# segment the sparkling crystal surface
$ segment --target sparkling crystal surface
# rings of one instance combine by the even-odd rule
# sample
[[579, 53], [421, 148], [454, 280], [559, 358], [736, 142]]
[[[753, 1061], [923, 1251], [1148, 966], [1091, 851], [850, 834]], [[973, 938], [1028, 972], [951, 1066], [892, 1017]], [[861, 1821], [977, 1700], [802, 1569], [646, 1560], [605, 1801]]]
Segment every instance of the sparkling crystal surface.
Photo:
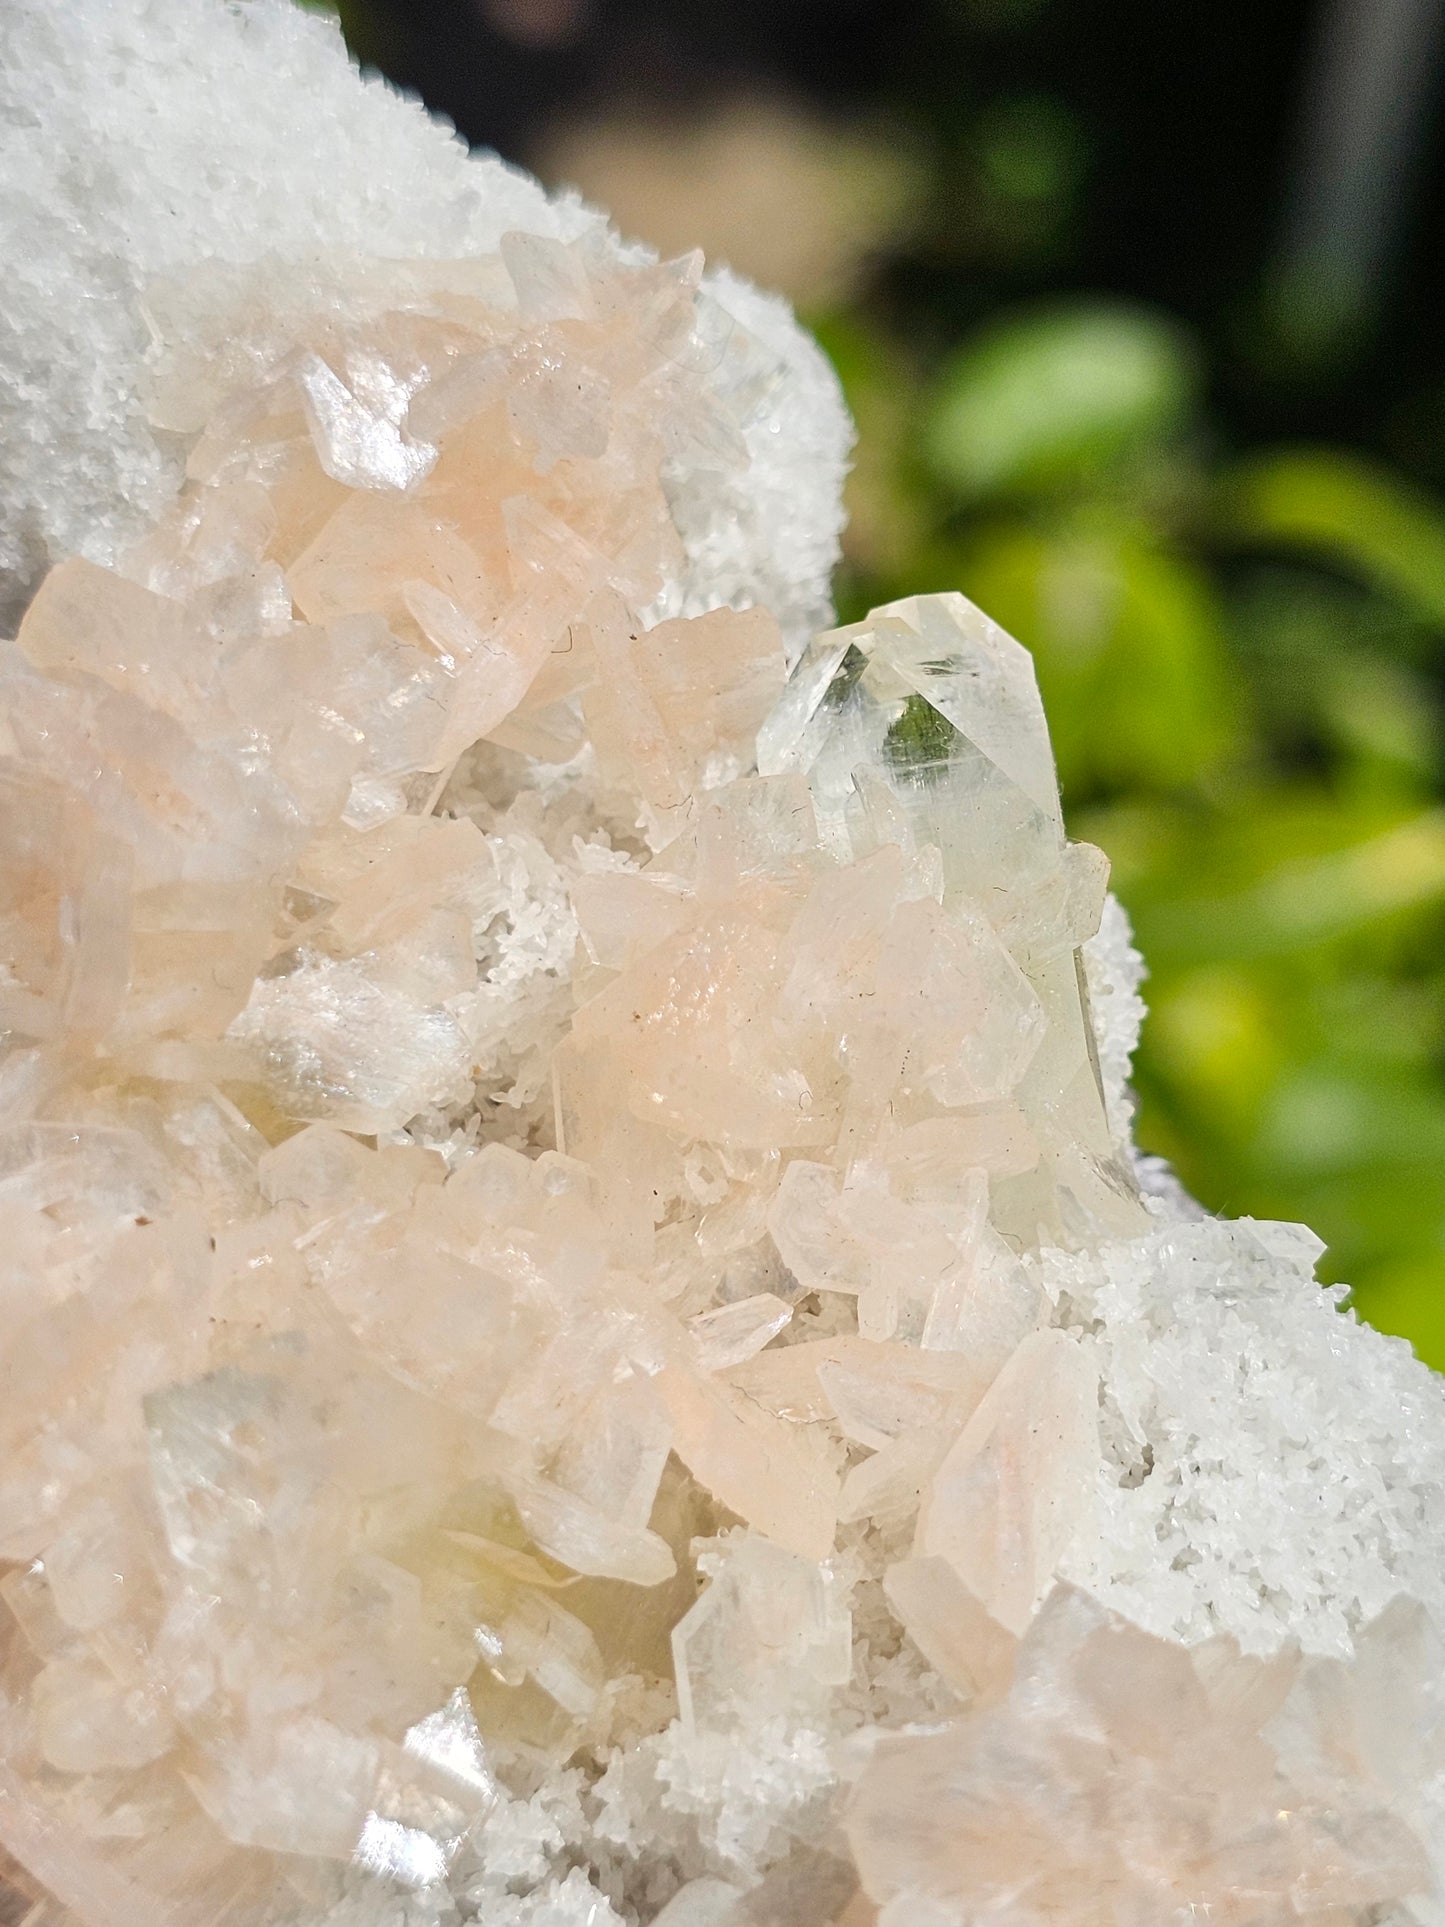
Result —
[[[1029, 656], [960, 595], [916, 597], [812, 638], [822, 539], [762, 541], [784, 463], [827, 462], [797, 419], [790, 328], [684, 261], [656, 264], [486, 167], [487, 245], [174, 259], [144, 293], [151, 341], [130, 402], [176, 487], [118, 503], [107, 540], [57, 553], [0, 655], [0, 1232], [0, 1919], [51, 1927], [967, 1927], [1200, 1921], [1430, 1927], [1445, 1853], [1445, 1398], [1422, 1367], [1337, 1312], [1310, 1279], [1317, 1247], [1299, 1227], [1216, 1223], [1143, 1189], [1126, 1128], [1139, 969], [1099, 851], [1068, 842]], [[84, 0], [120, 51], [191, 44], [175, 0]], [[213, 27], [247, 81], [247, 35], [311, 34], [264, 0]], [[101, 484], [69, 445], [55, 454], [78, 497]], [[23, 0], [24, 45], [49, 44]]]

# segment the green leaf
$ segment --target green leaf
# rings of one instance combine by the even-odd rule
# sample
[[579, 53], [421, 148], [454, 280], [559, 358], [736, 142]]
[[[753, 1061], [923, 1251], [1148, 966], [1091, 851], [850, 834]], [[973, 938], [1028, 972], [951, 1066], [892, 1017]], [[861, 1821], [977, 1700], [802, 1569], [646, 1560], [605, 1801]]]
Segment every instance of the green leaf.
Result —
[[1382, 1331], [1408, 1337], [1420, 1359], [1438, 1371], [1445, 1371], [1445, 1252], [1427, 1251], [1380, 1266], [1367, 1281], [1354, 1292], [1352, 1302], [1362, 1318]]
[[1329, 563], [1381, 589], [1436, 626], [1445, 626], [1445, 506], [1374, 465], [1349, 454], [1308, 449], [1282, 451], [1245, 461], [1222, 483], [1220, 503], [1226, 533], [1251, 544], [1298, 551]]
[[1039, 310], [988, 326], [963, 347], [946, 368], [926, 429], [925, 454], [938, 478], [966, 498], [1003, 489], [1047, 487], [1088, 477], [1101, 465], [1174, 434], [1191, 416], [1197, 399], [1198, 370], [1188, 336], [1165, 316], [1122, 304], [1090, 303]]
[[1393, 599], [1301, 563], [1271, 563], [1248, 570], [1230, 598], [1231, 633], [1260, 699], [1260, 714], [1277, 758], [1318, 764], [1323, 757], [1354, 781], [1426, 796], [1439, 777], [1440, 710], [1431, 682], [1412, 664], [1427, 661], [1437, 646], [1437, 638]]
[[1078, 122], [1064, 102], [1043, 94], [997, 99], [982, 111], [975, 129], [983, 177], [991, 189], [1005, 199], [1041, 205], [1056, 219], [1064, 215], [1087, 162], [1087, 144]]
[[1299, 952], [1365, 931], [1398, 914], [1435, 907], [1445, 901], [1445, 808], [1435, 807], [1345, 847], [1282, 862], [1258, 880], [1237, 890], [1178, 896], [1172, 902], [1152, 904], [1139, 918], [1141, 930], [1160, 959], [1239, 961]]
[[959, 556], [960, 579], [968, 594], [1034, 653], [1066, 797], [1129, 786], [1165, 792], [1186, 786], [1219, 763], [1235, 733], [1239, 707], [1213, 584], [1192, 562], [1153, 541], [1147, 528], [1127, 521], [1095, 521], [1047, 528], [1010, 524], [987, 529]]
[[1372, 1075], [1328, 1058], [1298, 1065], [1280, 1079], [1267, 1105], [1255, 1151], [1263, 1165], [1280, 1177], [1420, 1167], [1445, 1173], [1445, 1097], [1428, 1071], [1405, 1077], [1380, 1067]]

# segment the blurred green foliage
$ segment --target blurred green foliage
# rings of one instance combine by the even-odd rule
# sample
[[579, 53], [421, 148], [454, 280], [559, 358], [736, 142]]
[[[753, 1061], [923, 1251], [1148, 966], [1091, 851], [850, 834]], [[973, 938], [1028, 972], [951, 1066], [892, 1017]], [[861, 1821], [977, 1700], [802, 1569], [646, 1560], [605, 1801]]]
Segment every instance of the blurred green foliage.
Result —
[[901, 593], [960, 586], [1033, 650], [1050, 716], [1072, 830], [1105, 847], [1150, 966], [1150, 1014], [1137, 1067], [1140, 1143], [1168, 1157], [1199, 1199], [1220, 1211], [1305, 1219], [1330, 1242], [1325, 1275], [1350, 1281], [1361, 1312], [1445, 1367], [1445, 842], [1440, 692], [1445, 660], [1445, 509], [1372, 464], [1328, 447], [1230, 454], [1206, 416], [1198, 348], [1169, 318], [1121, 303], [1072, 300], [992, 318], [936, 367], [924, 366], [857, 313], [821, 326], [861, 429], [842, 616]]

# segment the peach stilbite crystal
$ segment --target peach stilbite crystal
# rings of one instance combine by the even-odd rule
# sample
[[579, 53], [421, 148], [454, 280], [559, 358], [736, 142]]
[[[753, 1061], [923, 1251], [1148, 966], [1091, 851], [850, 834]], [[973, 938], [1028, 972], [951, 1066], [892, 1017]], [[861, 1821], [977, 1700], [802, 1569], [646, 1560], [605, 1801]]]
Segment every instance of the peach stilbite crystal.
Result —
[[851, 1802], [847, 1827], [867, 1891], [881, 1906], [880, 1927], [919, 1921], [1004, 1919], [1017, 1922], [1209, 1919], [1232, 1923], [1334, 1922], [1374, 1917], [1372, 1909], [1430, 1884], [1426, 1851], [1395, 1810], [1390, 1787], [1351, 1732], [1375, 1710], [1352, 1700], [1361, 1683], [1328, 1661], [1305, 1663], [1288, 1651], [1269, 1661], [1247, 1658], [1227, 1637], [1190, 1651], [1147, 1636], [1068, 1588], [1056, 1590], [1017, 1653], [1013, 1684], [1000, 1704], [916, 1734], [880, 1737]]
[[[750, 296], [623, 249], [595, 223], [554, 207], [455, 254], [177, 265], [147, 288], [149, 435], [186, 477], [105, 557], [57, 556], [0, 656], [2, 1402], [0, 1406], [0, 1920], [36, 1927], [953, 1927], [1178, 1920], [1438, 1921], [1445, 1754], [1438, 1619], [1445, 1604], [1445, 1418], [1439, 1387], [1322, 1300], [1298, 1229], [1202, 1222], [1131, 1154], [1124, 1087], [1138, 974], [1099, 852], [1068, 842], [1030, 659], [961, 595], [912, 598], [808, 639], [819, 544], [766, 548], [780, 395], [798, 376]], [[192, 0], [89, 0], [97, 34], [185, 37]], [[263, 0], [214, 27], [265, 120], [250, 33], [312, 34]]]

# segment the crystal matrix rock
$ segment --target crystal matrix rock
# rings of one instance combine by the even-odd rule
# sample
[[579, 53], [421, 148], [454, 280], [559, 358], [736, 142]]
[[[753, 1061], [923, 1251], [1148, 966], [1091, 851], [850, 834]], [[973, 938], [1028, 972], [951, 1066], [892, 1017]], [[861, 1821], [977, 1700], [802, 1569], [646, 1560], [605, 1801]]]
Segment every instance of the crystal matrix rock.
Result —
[[[438, 147], [275, 5], [83, 0], [78, 25], [20, 0], [15, 39], [55, 140], [82, 123], [132, 232], [33, 220], [42, 181], [20, 195], [22, 280], [16, 367], [56, 488], [12, 441], [9, 500], [52, 564], [1, 654], [0, 1218], [7, 1239], [0, 1418], [0, 1916], [36, 1927], [645, 1927], [844, 1927], [1179, 1920], [1426, 1923], [1437, 1916], [1445, 1752], [1437, 1629], [1445, 1603], [1445, 1412], [1438, 1383], [1319, 1295], [1298, 1228], [1212, 1224], [1142, 1192], [1123, 1128], [1138, 970], [1098, 852], [1068, 843], [1029, 658], [961, 596], [918, 597], [817, 635], [843, 427], [792, 324], [734, 285], [622, 249], [585, 213]], [[278, 198], [275, 248], [218, 178], [200, 203], [180, 155], [221, 73], [235, 76], [233, 181], [273, 180], [286, 124], [324, 95], [345, 153], [385, 138], [374, 195]], [[115, 285], [91, 359], [126, 398], [90, 417], [63, 339], [40, 371], [34, 284], [49, 259], [58, 287]], [[150, 146], [119, 136], [165, 100]], [[425, 248], [400, 242], [431, 203]]]

